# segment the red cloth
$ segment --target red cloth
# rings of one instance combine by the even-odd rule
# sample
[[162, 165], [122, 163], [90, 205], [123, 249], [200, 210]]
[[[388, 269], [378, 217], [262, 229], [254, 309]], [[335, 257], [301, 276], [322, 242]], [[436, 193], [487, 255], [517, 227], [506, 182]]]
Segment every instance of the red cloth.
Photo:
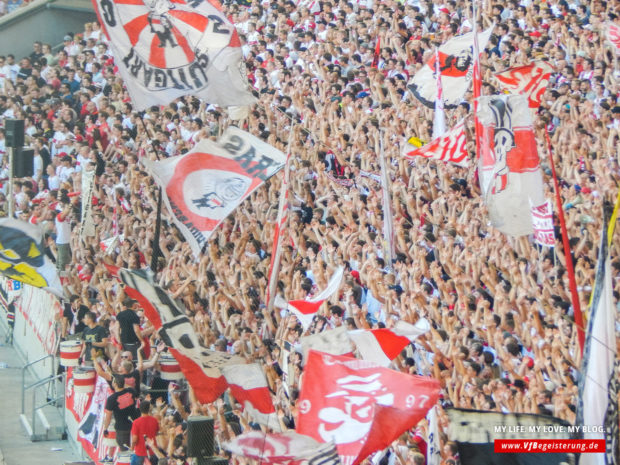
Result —
[[159, 429], [159, 422], [152, 416], [148, 415], [146, 416], [142, 416], [133, 421], [131, 432], [132, 437], [137, 435], [137, 440], [134, 446], [134, 452], [137, 456], [144, 457], [148, 456], [144, 435], [154, 440]]

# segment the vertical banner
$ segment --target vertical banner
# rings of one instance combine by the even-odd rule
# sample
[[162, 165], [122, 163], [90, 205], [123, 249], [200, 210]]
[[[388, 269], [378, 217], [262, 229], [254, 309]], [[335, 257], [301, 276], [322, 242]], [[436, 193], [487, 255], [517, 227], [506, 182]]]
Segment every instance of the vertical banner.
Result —
[[108, 448], [103, 445], [103, 426], [105, 403], [111, 391], [106, 380], [101, 377], [97, 377], [95, 388], [88, 410], [82, 418], [78, 427], [78, 439], [88, 456], [98, 464], [106, 455]]
[[81, 174], [82, 178], [82, 184], [81, 191], [82, 189], [81, 210], [81, 223], [79, 232], [79, 236], [82, 241], [87, 237], [91, 237], [95, 235], [95, 228], [92, 216], [92, 197], [94, 185], [95, 170], [85, 171], [87, 170], [82, 170]]
[[390, 190], [390, 180], [385, 161], [385, 156], [383, 148], [383, 132], [380, 132], [380, 144], [379, 159], [381, 174], [383, 213], [383, 222], [384, 250], [385, 255], [384, 258], [386, 266], [391, 268], [393, 259], [395, 256], [393, 234], [393, 223]]
[[439, 49], [435, 48], [435, 74], [437, 90], [437, 97], [435, 102], [433, 132], [432, 137], [435, 139], [442, 136], [446, 132], [445, 110], [444, 112], [443, 92], [442, 77], [440, 67]]
[[555, 243], [554, 228], [553, 223], [552, 208], [550, 200], [539, 206], [532, 206], [531, 208], [533, 228], [534, 230], [534, 239], [537, 244], [548, 247], [554, 247]]
[[437, 406], [434, 406], [429, 412], [427, 416], [429, 427], [428, 426], [427, 452], [426, 465], [440, 465], [441, 461], [441, 450], [438, 423]]

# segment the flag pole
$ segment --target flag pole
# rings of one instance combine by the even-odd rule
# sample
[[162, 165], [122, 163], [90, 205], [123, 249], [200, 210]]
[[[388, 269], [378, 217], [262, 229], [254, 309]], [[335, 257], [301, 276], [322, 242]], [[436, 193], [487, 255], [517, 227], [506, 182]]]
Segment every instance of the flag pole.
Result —
[[283, 177], [280, 192], [278, 209], [270, 264], [266, 297], [266, 302], [268, 311], [272, 312], [277, 290], [278, 277], [280, 268], [281, 251], [282, 231], [288, 221], [288, 203], [289, 189], [291, 148], [294, 131], [294, 121], [291, 119], [291, 124], [288, 143], [286, 160], [283, 172]]
[[383, 219], [384, 249], [385, 260], [387, 268], [391, 268], [393, 264], [392, 260], [393, 260], [395, 256], [393, 236], [393, 227], [391, 202], [390, 187], [390, 180], [385, 161], [385, 157], [383, 143], [384, 131], [379, 131], [379, 160], [381, 172], [382, 195], [383, 199]]
[[575, 276], [568, 235], [558, 180], [554, 164], [552, 147], [547, 126], [545, 126], [545, 134], [549, 156], [549, 163], [551, 167], [558, 213], [558, 217], [560, 221], [562, 239], [571, 295], [573, 307], [575, 323], [577, 327], [577, 334], [581, 353], [583, 356], [583, 352], [585, 341], [585, 337], [583, 315], [581, 311]]
[[473, 108], [475, 128], [476, 156], [478, 159], [482, 145], [482, 128], [478, 118], [478, 99], [481, 95], [481, 73], [479, 59], [479, 50], [477, 24], [477, 11], [476, 0], [472, 0], [472, 17], [473, 49], [473, 76], [472, 80], [473, 88]]

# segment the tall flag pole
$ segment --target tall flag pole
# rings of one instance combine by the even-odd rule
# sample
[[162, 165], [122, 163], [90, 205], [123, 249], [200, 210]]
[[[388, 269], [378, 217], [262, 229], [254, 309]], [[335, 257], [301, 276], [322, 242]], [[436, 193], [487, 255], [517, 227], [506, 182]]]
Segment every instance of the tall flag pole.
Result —
[[279, 271], [280, 267], [282, 231], [288, 221], [289, 205], [290, 162], [293, 133], [293, 127], [291, 127], [288, 141], [287, 156], [284, 168], [284, 173], [280, 193], [278, 211], [274, 235], [274, 239], [268, 278], [269, 280], [267, 288], [266, 297], [267, 308], [272, 311], [276, 294]]
[[395, 256], [393, 236], [393, 223], [390, 190], [390, 180], [385, 161], [385, 156], [383, 146], [383, 132], [380, 132], [379, 141], [380, 148], [379, 159], [381, 172], [383, 207], [383, 226], [385, 262], [387, 267], [392, 267], [392, 261]]
[[433, 139], [440, 137], [446, 132], [446, 124], [444, 108], [442, 79], [441, 75], [439, 50], [436, 46], [435, 53], [435, 68], [437, 87], [437, 98], [435, 102], [434, 120], [433, 129]]
[[577, 327], [579, 344], [581, 353], [583, 353], [585, 339], [583, 315], [581, 311], [575, 276], [568, 235], [558, 180], [553, 159], [553, 153], [551, 143], [549, 136], [548, 129], [544, 128], [549, 155], [549, 163], [551, 166], [554, 183], [555, 193], [558, 215], [560, 222], [564, 252], [573, 307], [575, 322]]
[[474, 101], [473, 104], [475, 128], [476, 154], [476, 158], [480, 156], [482, 151], [488, 151], [488, 143], [484, 145], [483, 136], [483, 128], [478, 118], [478, 99], [481, 95], [481, 73], [479, 55], [479, 50], [477, 18], [478, 14], [476, 0], [472, 0], [472, 21], [473, 43], [473, 97]]

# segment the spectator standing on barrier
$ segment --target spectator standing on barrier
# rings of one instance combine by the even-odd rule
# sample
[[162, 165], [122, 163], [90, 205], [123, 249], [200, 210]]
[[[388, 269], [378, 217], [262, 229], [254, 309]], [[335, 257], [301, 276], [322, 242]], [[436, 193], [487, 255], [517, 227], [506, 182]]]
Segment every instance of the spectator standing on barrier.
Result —
[[81, 298], [77, 295], [71, 296], [69, 304], [65, 304], [65, 308], [63, 312], [62, 333], [62, 338], [67, 338], [71, 336], [76, 336], [82, 334], [86, 326], [83, 320], [89, 308], [82, 304]]
[[142, 465], [148, 456], [146, 439], [155, 440], [157, 434], [159, 430], [159, 423], [157, 419], [150, 415], [151, 403], [147, 400], [141, 400], [139, 410], [142, 415], [133, 422], [131, 430], [131, 447], [133, 451], [131, 459], [130, 465]]
[[133, 359], [137, 359], [137, 352], [142, 342], [142, 337], [140, 329], [140, 319], [136, 312], [136, 301], [132, 299], [126, 299], [123, 303], [125, 310], [119, 312], [116, 318], [119, 324], [121, 342], [123, 349], [132, 353]]
[[108, 340], [108, 334], [107, 330], [98, 324], [96, 320], [96, 313], [89, 311], [84, 315], [84, 322], [86, 326], [82, 334], [82, 338], [84, 342], [81, 356], [84, 363], [88, 365], [92, 365], [95, 358], [103, 355], [105, 347], [107, 346]]
[[116, 441], [121, 451], [129, 450], [130, 442], [130, 434], [132, 426], [132, 422], [138, 417], [138, 411], [136, 407], [136, 402], [137, 398], [136, 391], [132, 388], [125, 387], [125, 378], [121, 375], [113, 375], [112, 382], [112, 386], [114, 393], [107, 398], [105, 407], [104, 430], [104, 436], [108, 436], [108, 430], [113, 414], [115, 423]]

